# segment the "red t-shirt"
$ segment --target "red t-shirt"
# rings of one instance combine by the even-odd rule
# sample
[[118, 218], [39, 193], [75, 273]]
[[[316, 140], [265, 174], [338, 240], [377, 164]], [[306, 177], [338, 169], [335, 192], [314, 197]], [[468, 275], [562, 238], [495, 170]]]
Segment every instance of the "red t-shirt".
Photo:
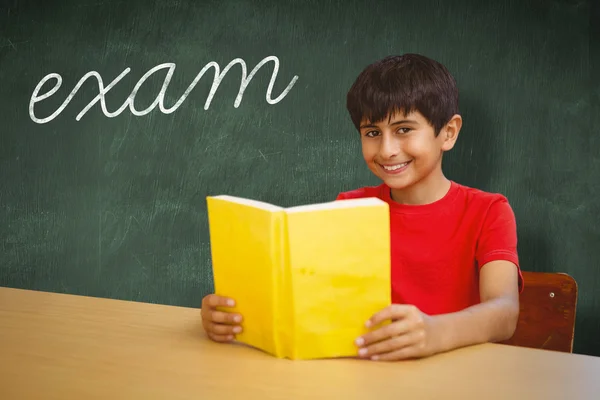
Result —
[[393, 304], [414, 304], [424, 313], [432, 315], [458, 311], [480, 302], [479, 289], [479, 269], [485, 264], [494, 260], [506, 260], [516, 264], [519, 274], [519, 291], [523, 286], [522, 275], [519, 267], [515, 216], [506, 198], [499, 194], [489, 193], [451, 182], [450, 190], [443, 198], [433, 203], [424, 205], [405, 205], [394, 202], [391, 198], [389, 186], [383, 184], [373, 187], [366, 187], [338, 194], [337, 200], [370, 197], [376, 197], [388, 202], [390, 210], [391, 246], [391, 294]]

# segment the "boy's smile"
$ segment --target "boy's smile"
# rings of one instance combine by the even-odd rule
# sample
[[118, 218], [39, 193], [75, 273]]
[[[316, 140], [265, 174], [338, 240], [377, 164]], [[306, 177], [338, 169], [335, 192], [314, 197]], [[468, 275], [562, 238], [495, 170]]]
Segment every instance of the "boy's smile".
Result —
[[405, 162], [396, 164], [389, 165], [385, 164], [379, 164], [380, 167], [382, 167], [384, 173], [388, 174], [393, 175], [399, 174], [405, 171], [408, 167], [412, 160], [410, 160]]

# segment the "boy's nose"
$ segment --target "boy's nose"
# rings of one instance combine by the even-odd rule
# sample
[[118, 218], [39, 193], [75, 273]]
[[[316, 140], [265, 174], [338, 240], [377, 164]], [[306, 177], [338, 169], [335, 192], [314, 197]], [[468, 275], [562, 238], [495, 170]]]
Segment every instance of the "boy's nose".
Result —
[[384, 135], [380, 147], [379, 152], [380, 156], [384, 159], [390, 159], [396, 157], [400, 152], [400, 147], [398, 142], [392, 138], [388, 136]]

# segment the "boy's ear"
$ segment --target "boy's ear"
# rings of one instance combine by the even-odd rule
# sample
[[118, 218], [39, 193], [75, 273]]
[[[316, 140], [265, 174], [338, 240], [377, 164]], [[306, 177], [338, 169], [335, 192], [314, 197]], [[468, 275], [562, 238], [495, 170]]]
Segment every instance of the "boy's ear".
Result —
[[452, 117], [440, 132], [443, 141], [442, 148], [443, 151], [447, 151], [451, 150], [454, 146], [458, 137], [460, 130], [462, 126], [462, 117], [456, 113]]

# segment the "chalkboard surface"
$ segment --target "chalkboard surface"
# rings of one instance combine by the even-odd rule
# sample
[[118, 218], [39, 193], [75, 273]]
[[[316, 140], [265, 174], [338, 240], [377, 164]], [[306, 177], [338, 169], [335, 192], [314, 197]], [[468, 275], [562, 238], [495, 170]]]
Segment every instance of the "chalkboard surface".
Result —
[[205, 196], [224, 193], [267, 201], [286, 206], [331, 200], [341, 191], [377, 183], [361, 160], [359, 141], [345, 108], [345, 95], [357, 74], [368, 64], [387, 55], [416, 51], [444, 63], [458, 79], [464, 123], [457, 147], [445, 159], [445, 173], [458, 182], [507, 195], [517, 216], [521, 263], [524, 270], [567, 272], [576, 278], [580, 290], [574, 351], [600, 356], [600, 161], [597, 128], [600, 124], [600, 20], [590, 1], [529, 0], [497, 1], [333, 1], [71, 0], [9, 1], [0, 10], [0, 285], [198, 307], [202, 297], [213, 289]]

